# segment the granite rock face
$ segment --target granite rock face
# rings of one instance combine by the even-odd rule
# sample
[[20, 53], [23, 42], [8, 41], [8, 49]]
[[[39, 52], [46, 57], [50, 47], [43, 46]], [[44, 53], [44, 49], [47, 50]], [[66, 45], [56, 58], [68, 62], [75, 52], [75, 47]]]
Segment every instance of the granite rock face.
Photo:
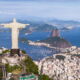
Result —
[[44, 40], [39, 41], [44, 43], [51, 44], [49, 45], [57, 48], [68, 48], [72, 46], [71, 43], [70, 43], [66, 40], [64, 38], [58, 37], [50, 37]]
[[38, 63], [39, 69], [39, 71], [43, 74], [45, 74], [52, 78], [54, 80], [80, 80], [80, 54], [74, 54], [76, 55], [72, 54], [74, 55], [64, 54], [56, 54], [53, 56], [45, 58]]
[[51, 36], [52, 37], [60, 37], [60, 33], [58, 29], [54, 29], [53, 31], [52, 29]]
[[50, 45], [51, 46], [58, 48], [68, 48], [72, 46], [71, 43], [60, 36], [60, 30], [56, 29], [54, 29], [53, 31], [52, 29], [51, 36], [44, 40], [38, 41], [41, 42], [46, 43]]

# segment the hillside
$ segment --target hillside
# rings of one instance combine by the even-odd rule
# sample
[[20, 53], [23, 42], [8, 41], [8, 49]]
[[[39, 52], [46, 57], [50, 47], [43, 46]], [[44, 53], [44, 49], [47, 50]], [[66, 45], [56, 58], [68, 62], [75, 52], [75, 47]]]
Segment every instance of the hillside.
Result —
[[41, 42], [49, 44], [54, 47], [62, 48], [66, 48], [71, 47], [71, 44], [67, 41], [64, 39], [60, 37], [50, 37], [44, 40], [38, 41]]
[[[34, 62], [27, 54], [25, 51], [21, 50], [20, 52], [20, 56], [19, 56], [16, 54], [13, 55], [15, 56], [10, 56], [10, 50], [5, 50], [1, 49], [0, 50], [2, 50], [2, 54], [0, 54], [0, 67], [2, 67], [2, 69], [0, 69], [0, 80], [4, 78], [2, 77], [6, 77], [6, 79], [11, 80], [19, 80], [20, 77], [25, 75], [28, 76], [33, 74], [37, 77], [36, 78], [41, 76], [43, 80], [44, 80], [45, 77], [46, 79], [47, 80], [52, 80], [46, 75], [39, 74], [38, 70], [39, 72], [38, 67]], [[7, 75], [2, 75], [5, 73]]]
[[80, 78], [80, 62], [79, 64], [80, 60], [80, 52], [77, 56], [77, 54], [73, 55], [67, 54], [56, 54], [52, 56], [45, 58], [38, 63], [39, 70], [43, 73], [41, 74], [45, 74], [52, 78], [54, 79], [52, 80], [79, 80]]

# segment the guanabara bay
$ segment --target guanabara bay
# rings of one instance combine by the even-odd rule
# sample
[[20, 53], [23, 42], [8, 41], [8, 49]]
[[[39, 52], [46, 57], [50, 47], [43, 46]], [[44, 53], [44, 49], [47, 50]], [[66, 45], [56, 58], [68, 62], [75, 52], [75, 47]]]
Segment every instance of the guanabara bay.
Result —
[[0, 0], [0, 80], [80, 80], [80, 0]]

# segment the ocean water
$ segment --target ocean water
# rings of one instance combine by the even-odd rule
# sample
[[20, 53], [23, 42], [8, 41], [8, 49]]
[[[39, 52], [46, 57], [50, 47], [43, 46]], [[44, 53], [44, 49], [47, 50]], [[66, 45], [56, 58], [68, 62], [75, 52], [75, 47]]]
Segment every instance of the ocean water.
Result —
[[71, 30], [65, 31], [61, 31], [61, 36], [65, 39], [67, 40], [74, 46], [80, 47], [80, 28], [78, 27], [79, 28], [75, 28]]
[[[22, 43], [20, 40], [19, 43], [19, 48], [26, 51], [28, 55], [32, 57], [32, 59], [37, 60], [39, 60], [45, 57], [50, 56], [56, 53], [56, 50], [51, 49], [46, 47], [32, 46], [31, 46], [26, 43]], [[70, 42], [73, 46], [77, 46], [80, 47], [80, 28], [75, 28], [71, 30], [60, 31], [61, 37], [62, 37]], [[10, 49], [11, 47], [11, 33], [10, 29], [0, 29], [0, 47], [4, 47]], [[19, 38], [24, 38], [34, 41], [46, 39], [46, 38], [50, 37], [51, 32], [34, 32], [31, 34], [27, 35], [23, 34], [20, 32]]]

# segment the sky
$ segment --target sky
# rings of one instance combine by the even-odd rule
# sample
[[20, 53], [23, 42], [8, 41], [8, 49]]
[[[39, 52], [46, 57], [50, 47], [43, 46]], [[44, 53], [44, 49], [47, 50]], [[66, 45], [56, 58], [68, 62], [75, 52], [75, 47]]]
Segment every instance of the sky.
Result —
[[6, 20], [14, 18], [14, 17], [20, 19], [25, 19], [27, 20], [29, 18], [37, 18], [46, 19], [50, 18], [48, 19], [52, 19], [56, 18], [54, 19], [69, 20], [75, 20], [80, 21], [80, 0], [0, 0], [0, 21], [2, 20]]

